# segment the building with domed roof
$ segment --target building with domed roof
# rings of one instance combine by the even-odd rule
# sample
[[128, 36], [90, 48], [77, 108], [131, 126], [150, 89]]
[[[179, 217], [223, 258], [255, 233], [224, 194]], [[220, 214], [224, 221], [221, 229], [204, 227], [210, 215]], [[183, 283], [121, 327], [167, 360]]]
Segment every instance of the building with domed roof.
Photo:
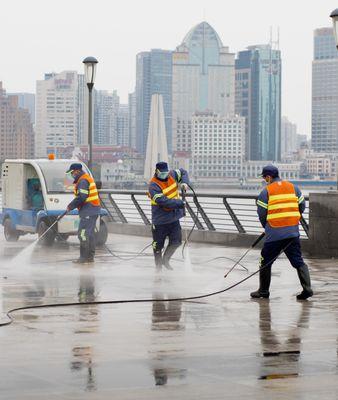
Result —
[[229, 52], [228, 47], [223, 46], [221, 39], [211, 25], [204, 21], [200, 23], [191, 29], [173, 54], [172, 113], [172, 130], [173, 134], [172, 147], [174, 151], [191, 151], [192, 117], [195, 113], [211, 111], [221, 116], [233, 116], [235, 111], [235, 55]]

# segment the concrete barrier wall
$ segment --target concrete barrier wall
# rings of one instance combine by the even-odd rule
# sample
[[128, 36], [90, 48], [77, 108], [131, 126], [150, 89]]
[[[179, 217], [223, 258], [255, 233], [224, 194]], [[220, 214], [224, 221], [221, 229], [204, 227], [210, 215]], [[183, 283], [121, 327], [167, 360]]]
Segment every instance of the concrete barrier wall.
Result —
[[[190, 242], [195, 242], [215, 244], [226, 246], [240, 247], [247, 248], [251, 246], [254, 241], [258, 238], [258, 235], [222, 232], [194, 230], [190, 237]], [[109, 231], [110, 233], [143, 236], [151, 238], [151, 226], [131, 224], [112, 223], [108, 223]], [[308, 239], [302, 239], [302, 248], [305, 253], [308, 253], [309, 247]], [[261, 248], [264, 241], [263, 239], [257, 246], [257, 248]], [[185, 230], [183, 230], [183, 239], [185, 236]]]
[[309, 233], [309, 244], [310, 254], [316, 257], [328, 258], [329, 257], [338, 258], [338, 191], [331, 191], [333, 192], [321, 193], [310, 193]]

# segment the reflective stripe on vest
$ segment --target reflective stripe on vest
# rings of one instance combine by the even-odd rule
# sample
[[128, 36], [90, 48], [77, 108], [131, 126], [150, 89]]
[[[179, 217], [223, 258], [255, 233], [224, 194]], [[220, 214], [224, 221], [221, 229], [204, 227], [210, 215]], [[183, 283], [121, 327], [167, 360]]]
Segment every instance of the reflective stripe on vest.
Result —
[[292, 183], [285, 181], [277, 181], [267, 186], [268, 195], [269, 195], [267, 211], [267, 221], [271, 227], [285, 227], [298, 225], [301, 216], [299, 210], [299, 201], [296, 195], [294, 186]]
[[88, 174], [83, 174], [79, 179], [76, 184], [74, 188], [74, 192], [75, 196], [79, 196], [77, 195], [82, 192], [83, 193], [88, 191], [81, 189], [78, 190], [78, 186], [81, 180], [87, 180], [89, 184], [89, 187], [88, 196], [85, 201], [85, 203], [90, 203], [94, 206], [100, 206], [100, 202], [99, 198], [98, 193], [94, 179]]
[[[160, 197], [165, 196], [170, 199], [179, 199], [179, 194], [177, 182], [171, 174], [169, 174], [167, 181], [162, 181], [156, 178], [156, 176], [153, 177], [150, 182], [154, 182], [155, 183], [161, 188], [162, 192], [162, 193], [155, 194], [151, 200], [151, 205], [153, 206], [157, 206], [156, 200]], [[170, 209], [165, 209], [168, 210]]]

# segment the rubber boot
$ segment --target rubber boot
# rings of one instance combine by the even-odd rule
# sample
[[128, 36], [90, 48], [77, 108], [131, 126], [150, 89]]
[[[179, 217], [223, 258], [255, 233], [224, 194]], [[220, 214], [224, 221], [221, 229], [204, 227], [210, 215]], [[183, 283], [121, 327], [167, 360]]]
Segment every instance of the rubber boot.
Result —
[[154, 250], [154, 254], [155, 262], [156, 272], [160, 272], [162, 269], [163, 262], [162, 259], [162, 255], [161, 250]]
[[93, 261], [94, 261], [95, 253], [95, 249], [96, 247], [95, 242], [95, 238], [94, 238], [89, 241], [88, 256], [88, 260]]
[[259, 279], [260, 285], [258, 290], [254, 292], [250, 293], [250, 297], [258, 299], [259, 298], [269, 298], [270, 292], [269, 294], [269, 290], [271, 279], [271, 265], [270, 267], [266, 267], [262, 268], [261, 269], [259, 273]]
[[308, 267], [305, 263], [301, 267], [297, 268], [297, 271], [300, 282], [303, 288], [303, 291], [298, 295], [297, 296], [297, 300], [305, 300], [310, 297], [313, 296], [313, 292], [311, 288], [311, 282]]
[[169, 262], [176, 250], [180, 245], [181, 244], [178, 244], [174, 245], [168, 245], [164, 253], [163, 258], [163, 262], [165, 267], [170, 270], [173, 270]]
[[74, 260], [73, 259], [73, 263], [80, 264], [84, 263], [86, 259], [86, 254], [87, 254], [86, 250], [86, 246], [84, 242], [81, 241], [80, 244], [80, 257], [78, 259]]

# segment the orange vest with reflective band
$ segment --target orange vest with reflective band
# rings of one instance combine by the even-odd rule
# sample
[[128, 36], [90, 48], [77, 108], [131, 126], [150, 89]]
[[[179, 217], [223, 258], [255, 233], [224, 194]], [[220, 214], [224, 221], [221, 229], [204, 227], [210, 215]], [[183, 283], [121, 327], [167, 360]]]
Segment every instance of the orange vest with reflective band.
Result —
[[[151, 200], [151, 205], [153, 206], [157, 206], [156, 200], [155, 197], [160, 197], [163, 195], [170, 199], [177, 199], [181, 198], [179, 196], [178, 185], [176, 181], [173, 176], [169, 174], [168, 178], [165, 182], [160, 180], [155, 176], [153, 177], [150, 182], [154, 182], [155, 183], [161, 188], [162, 192], [162, 194], [158, 194], [154, 196]], [[163, 208], [163, 210], [167, 211], [171, 211], [171, 209], [167, 208]], [[150, 195], [148, 192], [148, 197], [150, 197]]]
[[299, 210], [298, 198], [296, 195], [294, 185], [287, 181], [277, 181], [267, 185], [268, 196], [269, 194], [267, 213], [267, 221], [271, 227], [277, 228], [280, 227], [285, 227], [298, 225], [301, 217]]
[[88, 196], [86, 199], [85, 203], [90, 203], [94, 206], [100, 206], [100, 202], [99, 198], [98, 193], [94, 179], [88, 174], [83, 174], [76, 183], [74, 188], [74, 192], [75, 196], [78, 196], [79, 192], [78, 187], [79, 182], [82, 180], [87, 180], [89, 183], [89, 187]]

